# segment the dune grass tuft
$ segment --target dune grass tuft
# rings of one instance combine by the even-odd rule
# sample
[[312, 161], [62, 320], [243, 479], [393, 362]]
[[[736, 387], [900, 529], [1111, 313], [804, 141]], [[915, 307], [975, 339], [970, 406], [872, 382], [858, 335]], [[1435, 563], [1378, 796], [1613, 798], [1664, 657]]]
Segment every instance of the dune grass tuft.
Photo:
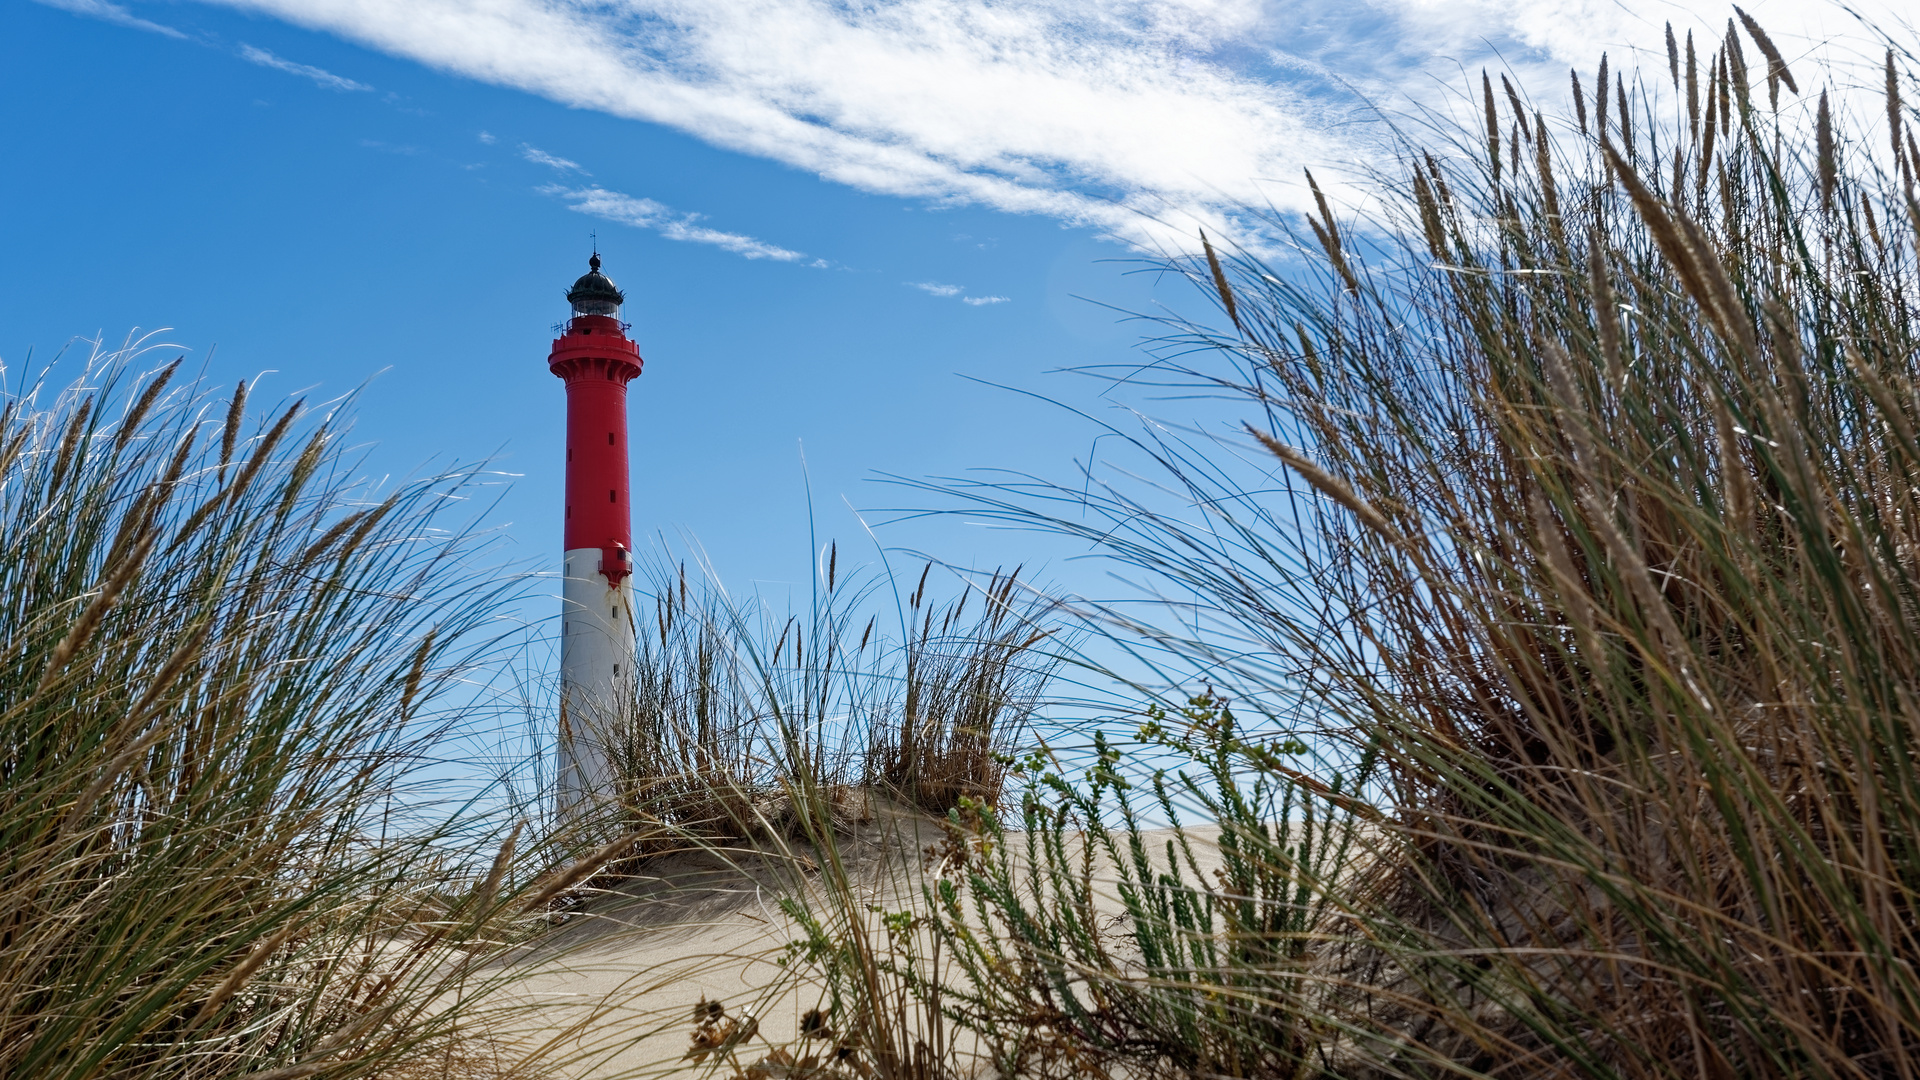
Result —
[[466, 569], [467, 540], [436, 525], [470, 475], [436, 476], [380, 492], [354, 479], [336, 420], [291, 403], [255, 424], [237, 391], [228, 407], [178, 379], [180, 362], [141, 372], [138, 347], [95, 354], [79, 382], [56, 393], [44, 385], [0, 407], [0, 851], [0, 1075], [41, 1078], [370, 1076], [507, 1075], [529, 1062], [475, 1028], [496, 978], [483, 965], [517, 930], [518, 899], [537, 865], [468, 815], [408, 813], [407, 787], [453, 721], [446, 696], [486, 647], [485, 617], [510, 584]]
[[861, 801], [880, 794], [940, 815], [966, 797], [998, 801], [1010, 761], [1056, 662], [1040, 649], [1053, 632], [1042, 624], [1047, 603], [1030, 600], [1016, 573], [991, 575], [947, 605], [936, 604], [927, 593], [930, 563], [902, 605], [903, 638], [888, 633], [871, 609], [879, 581], [851, 581], [838, 573], [837, 550], [829, 550], [810, 613], [780, 617], [753, 604], [736, 602], [711, 580], [690, 581], [684, 566], [655, 572], [650, 588], [652, 616], [639, 643], [636, 690], [628, 720], [609, 741], [628, 814], [639, 827], [660, 828], [687, 841], [732, 842], [777, 834], [802, 840], [812, 828], [863, 815]]
[[[1286, 989], [1255, 989], [1171, 1045], [1144, 1018], [1118, 1022], [1112, 993], [1086, 1015], [1116, 1024], [1085, 1044], [1143, 1048], [1135, 1067], [1187, 1075], [1286, 1076], [1906, 1077], [1920, 1075], [1920, 711], [1920, 504], [1920, 275], [1912, 78], [1888, 52], [1884, 120], [1847, 117], [1830, 91], [1846, 72], [1795, 70], [1747, 17], [1704, 51], [1674, 38], [1659, 90], [1629, 72], [1575, 85], [1575, 118], [1552, 118], [1476, 79], [1477, 126], [1434, 153], [1408, 146], [1370, 221], [1337, 228], [1324, 198], [1300, 267], [1215, 250], [1181, 267], [1222, 306], [1233, 332], [1178, 325], [1161, 377], [1241, 401], [1253, 419], [1239, 445], [1152, 431], [1133, 440], [1199, 511], [1194, 518], [1115, 488], [971, 490], [976, 507], [1083, 537], [1184, 590], [1174, 625], [1145, 627], [1138, 610], [1088, 609], [1125, 641], [1146, 630], [1238, 700], [1293, 703], [1275, 721], [1351, 766], [1366, 756], [1379, 771], [1350, 813], [1377, 817], [1357, 866], [1315, 885], [1331, 897], [1311, 926], [1312, 957]], [[1276, 1011], [1302, 1016], [1300, 1053], [1191, 1064], [1203, 1048], [1250, 1037]], [[1110, 965], [1055, 939], [1034, 954], [1092, 994]], [[1142, 973], [1169, 996], [1233, 972], [1224, 961], [1197, 977], [1183, 955]], [[1174, 888], [1191, 905], [1254, 900], [1252, 891], [1191, 881]], [[1031, 916], [1030, 900], [1001, 889], [980, 915], [1010, 925]], [[1242, 485], [1220, 461], [1262, 453], [1272, 472]], [[1295, 779], [1286, 762], [1247, 761], [1252, 773]], [[1065, 892], [1074, 879], [1062, 865], [1040, 880]], [[1326, 767], [1296, 770], [1326, 790]]]

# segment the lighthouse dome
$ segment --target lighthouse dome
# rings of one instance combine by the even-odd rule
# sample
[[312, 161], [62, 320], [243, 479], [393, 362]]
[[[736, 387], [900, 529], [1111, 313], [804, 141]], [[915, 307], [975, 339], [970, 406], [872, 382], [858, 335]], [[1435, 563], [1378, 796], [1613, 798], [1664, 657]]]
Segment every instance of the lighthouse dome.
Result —
[[566, 295], [575, 316], [595, 315], [618, 317], [620, 305], [624, 302], [624, 294], [612, 281], [600, 271], [601, 260], [596, 252], [589, 260], [590, 271], [576, 280]]

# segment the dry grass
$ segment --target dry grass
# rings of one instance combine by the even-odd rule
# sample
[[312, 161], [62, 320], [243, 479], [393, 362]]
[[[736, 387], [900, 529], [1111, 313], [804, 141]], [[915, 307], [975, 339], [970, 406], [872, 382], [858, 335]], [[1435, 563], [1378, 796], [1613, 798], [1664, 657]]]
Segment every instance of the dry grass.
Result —
[[[939, 814], [973, 799], [996, 801], [1055, 664], [1044, 619], [1051, 604], [1029, 598], [1016, 574], [994, 574], [944, 606], [929, 599], [930, 565], [901, 604], [899, 637], [887, 633], [872, 608], [885, 579], [849, 580], [839, 573], [837, 551], [828, 547], [811, 607], [804, 616], [775, 617], [677, 571], [654, 575], [652, 632], [642, 644], [637, 706], [617, 745], [630, 827], [658, 829], [660, 837], [624, 868], [637, 871], [647, 859], [690, 846], [736, 860], [771, 859], [793, 870], [782, 906], [800, 935], [789, 958], [791, 976], [813, 984], [821, 998], [811, 1037], [792, 1047], [741, 1049], [748, 1037], [719, 1017], [700, 1029], [715, 1047], [733, 1033], [737, 1044], [711, 1060], [767, 1075], [865, 1076], [873, 1080], [930, 1080], [955, 1068], [942, 1013], [921, 998], [943, 975], [911, 951], [932, 938], [912, 916], [875, 907], [866, 870], [849, 862], [849, 845], [884, 803]], [[917, 889], [916, 850], [901, 867], [889, 855], [883, 888], [911, 896]]]
[[[1026, 601], [1016, 572], [996, 575], [942, 608], [929, 602], [926, 590], [930, 564], [907, 601], [908, 638], [905, 644], [897, 718], [891, 726], [876, 725], [867, 738], [867, 779], [911, 804], [941, 816], [967, 800], [998, 804], [1007, 779], [1009, 754], [1022, 743], [1026, 724], [1055, 666], [1033, 650], [1056, 633], [1040, 621], [1044, 606]], [[977, 591], [977, 616], [969, 623], [965, 614]]]
[[241, 390], [222, 404], [172, 382], [178, 363], [140, 374], [132, 349], [96, 355], [78, 383], [57, 393], [42, 386], [0, 409], [0, 884], [0, 1075], [54, 1078], [510, 1075], [535, 1067], [525, 1056], [480, 1064], [473, 1028], [488, 1010], [490, 979], [481, 966], [517, 929], [535, 863], [479, 820], [406, 814], [407, 786], [457, 717], [443, 710], [445, 694], [490, 644], [480, 632], [501, 590], [513, 587], [462, 568], [471, 548], [459, 531], [438, 528], [439, 514], [469, 477], [437, 476], [378, 493], [355, 481], [334, 422], [291, 405], [252, 425]]
[[[1236, 483], [1212, 462], [1221, 446], [1157, 433], [1135, 440], [1205, 512], [1193, 522], [1113, 488], [973, 492], [1002, 512], [1083, 536], [1189, 590], [1181, 627], [1143, 628], [1137, 612], [1093, 611], [1124, 636], [1148, 630], [1241, 698], [1292, 701], [1291, 729], [1378, 755], [1384, 834], [1367, 877], [1339, 889], [1313, 969], [1316, 1041], [1290, 1063], [1230, 1075], [1729, 1077], [1909, 1077], [1920, 1075], [1920, 857], [1920, 503], [1920, 283], [1911, 78], [1887, 56], [1885, 142], [1859, 143], [1814, 81], [1833, 72], [1792, 71], [1752, 23], [1705, 50], [1677, 41], [1660, 76], [1683, 103], [1677, 120], [1652, 109], [1650, 89], [1617, 74], [1582, 88], [1572, 123], [1535, 113], [1505, 80], [1475, 86], [1483, 125], [1438, 157], [1410, 148], [1371, 227], [1344, 230], [1324, 202], [1306, 244], [1319, 263], [1303, 274], [1209, 251], [1186, 268], [1236, 327], [1224, 338], [1183, 326], [1166, 379], [1243, 400], [1259, 418], [1245, 432], [1277, 465], [1278, 496]], [[1039, 500], [1069, 498], [1085, 517], [1051, 516]], [[1193, 346], [1232, 363], [1229, 371], [1197, 365]]]
[[838, 574], [837, 551], [829, 548], [811, 613], [784, 617], [732, 600], [713, 582], [689, 580], [684, 567], [653, 575], [651, 624], [641, 640], [636, 691], [629, 718], [611, 741], [626, 814], [636, 828], [666, 827], [653, 852], [691, 843], [717, 844], [770, 838], [807, 839], [818, 828], [868, 817], [869, 791], [942, 814], [964, 796], [998, 801], [1011, 757], [1056, 662], [1037, 648], [1052, 635], [1041, 623], [1047, 605], [1028, 600], [1016, 574], [996, 574], [945, 606], [928, 599], [929, 564], [903, 606], [904, 642], [889, 636], [869, 609], [879, 582], [850, 583]]

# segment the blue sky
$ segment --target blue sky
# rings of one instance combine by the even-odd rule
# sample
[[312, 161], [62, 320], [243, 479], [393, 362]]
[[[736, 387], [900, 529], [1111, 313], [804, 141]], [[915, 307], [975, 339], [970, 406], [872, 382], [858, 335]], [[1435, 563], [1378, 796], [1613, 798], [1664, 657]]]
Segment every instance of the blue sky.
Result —
[[[1247, 207], [1300, 210], [1306, 165], [1349, 211], [1369, 205], [1361, 175], [1388, 145], [1382, 120], [1454, 111], [1462, 71], [1505, 64], [1552, 106], [1570, 67], [1660, 44], [1663, 21], [1710, 36], [1731, 12], [1720, 4], [1203, 0], [904, 0], [863, 5], [809, 0], [232, 0], [226, 3], [17, 0], [0, 6], [0, 252], [0, 357], [16, 369], [84, 338], [159, 327], [218, 385], [261, 375], [262, 398], [331, 398], [365, 384], [356, 425], [374, 471], [400, 474], [489, 456], [512, 481], [485, 519], [523, 566], [557, 561], [562, 394], [543, 362], [563, 298], [597, 235], [648, 367], [632, 394], [637, 535], [695, 536], [732, 587], [804, 588], [810, 559], [802, 448], [822, 536], [865, 543], [850, 511], [936, 501], [873, 482], [882, 472], [917, 477], [1005, 467], [1070, 481], [1097, 434], [1090, 424], [1000, 383], [1095, 413], [1125, 403], [1180, 421], [1205, 407], [1118, 394], [1057, 369], [1128, 362], [1151, 327], [1112, 310], [1209, 314], [1204, 296], [1143, 269], [1154, 255], [1187, 251], [1201, 226], [1286, 260], [1283, 244]], [[1057, 541], [976, 526], [961, 514], [885, 528], [880, 541], [965, 566], [1040, 563], [1042, 576], [1091, 592], [1105, 587]], [[1796, 58], [1850, 23], [1833, 5], [1760, 0], [1748, 6]], [[1872, 56], [1855, 34], [1834, 48]]]
[[[0, 246], [10, 254], [0, 295], [0, 355], [11, 364], [57, 352], [71, 338], [159, 327], [219, 384], [262, 374], [259, 395], [328, 398], [366, 383], [355, 430], [384, 472], [492, 456], [516, 479], [493, 517], [523, 558], [557, 557], [562, 388], [543, 361], [595, 229], [648, 366], [632, 395], [637, 533], [695, 534], [730, 583], [805, 580], [808, 544], [802, 450], [825, 534], [855, 539], [860, 527], [844, 507], [898, 504], [866, 479], [881, 470], [915, 476], [985, 466], [1069, 465], [1089, 436], [1042, 405], [961, 377], [1049, 389], [1044, 370], [1123, 357], [1138, 332], [1072, 292], [1135, 308], [1152, 304], [1152, 286], [1123, 276], [1133, 252], [1046, 218], [872, 196], [674, 132], [459, 79], [296, 28], [209, 8], [153, 11], [196, 35], [186, 41], [26, 3], [0, 7], [8, 156]], [[670, 226], [745, 235], [805, 259], [747, 258], [731, 248], [594, 218], [544, 188], [617, 190], [673, 208], [657, 215]], [[964, 564], [1024, 557], [945, 525], [900, 537]], [[244, 58], [250, 49], [372, 88], [363, 92]], [[570, 169], [528, 160], [544, 154], [578, 163]]]

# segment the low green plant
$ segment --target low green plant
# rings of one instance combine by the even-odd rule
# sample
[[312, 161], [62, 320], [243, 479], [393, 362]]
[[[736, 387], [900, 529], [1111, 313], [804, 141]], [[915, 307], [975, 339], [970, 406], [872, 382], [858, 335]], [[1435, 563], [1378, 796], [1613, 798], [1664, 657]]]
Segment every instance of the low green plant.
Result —
[[[1335, 881], [1355, 849], [1354, 776], [1335, 775], [1319, 794], [1292, 778], [1307, 746], [1287, 736], [1249, 737], [1225, 700], [1206, 692], [1173, 712], [1150, 705], [1138, 738], [1161, 757], [1171, 754], [1187, 767], [1152, 769], [1145, 798], [1166, 822], [1157, 833], [1142, 820], [1120, 751], [1096, 731], [1093, 764], [1077, 779], [1061, 775], [1045, 752], [1031, 755], [1016, 765], [1030, 781], [1020, 800], [1020, 831], [1010, 832], [992, 807], [970, 802], [951, 814], [941, 876], [928, 887], [935, 928], [963, 979], [943, 989], [946, 1012], [981, 1039], [1001, 1076], [1159, 1075], [1300, 1076], [1314, 1064], [1318, 996], [1310, 965], [1336, 911]], [[1206, 822], [1197, 828], [1183, 823], [1183, 803]]]

